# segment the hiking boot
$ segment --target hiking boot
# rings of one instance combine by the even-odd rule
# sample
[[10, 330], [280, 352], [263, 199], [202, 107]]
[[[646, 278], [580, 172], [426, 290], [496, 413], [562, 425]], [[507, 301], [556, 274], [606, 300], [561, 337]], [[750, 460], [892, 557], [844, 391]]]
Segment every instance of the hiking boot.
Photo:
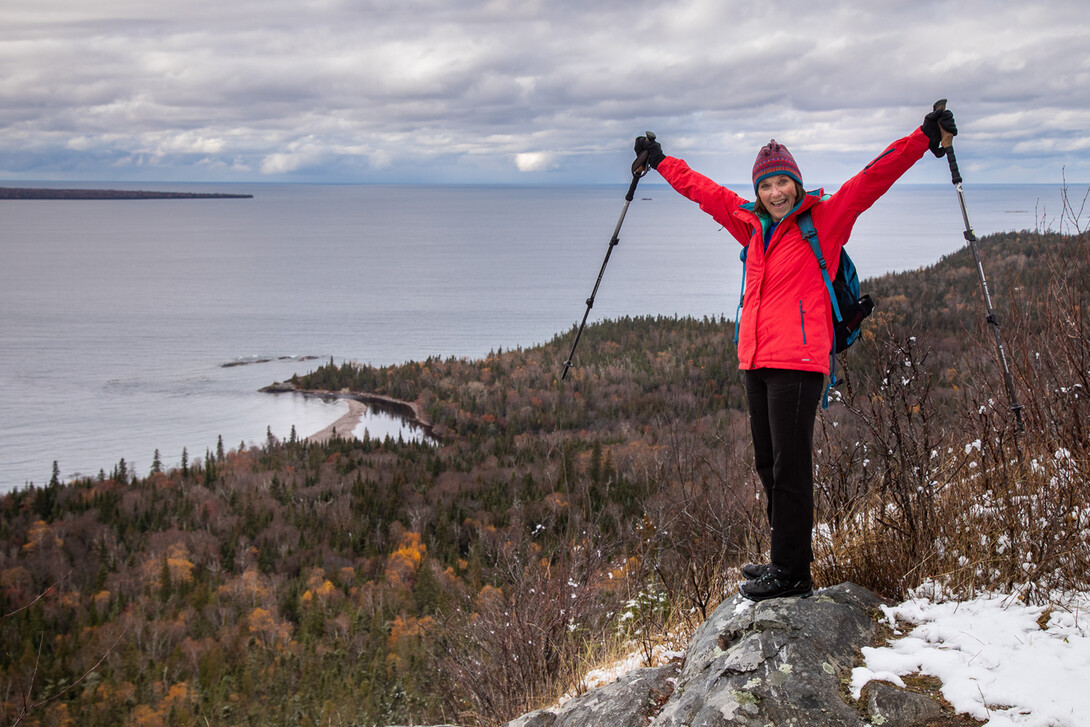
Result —
[[741, 568], [741, 573], [746, 580], [754, 580], [759, 578], [769, 568], [771, 564], [762, 564], [746, 563]]
[[769, 565], [757, 579], [748, 580], [739, 586], [740, 593], [749, 600], [756, 601], [790, 596], [809, 597], [813, 592], [812, 579], [808, 577], [801, 579], [792, 578], [782, 569], [774, 565]]

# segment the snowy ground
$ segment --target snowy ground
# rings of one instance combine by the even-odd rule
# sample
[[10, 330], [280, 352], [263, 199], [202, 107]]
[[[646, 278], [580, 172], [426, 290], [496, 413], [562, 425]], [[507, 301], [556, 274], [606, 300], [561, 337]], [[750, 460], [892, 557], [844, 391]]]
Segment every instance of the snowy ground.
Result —
[[853, 696], [858, 697], [866, 681], [879, 679], [903, 686], [900, 676], [917, 673], [936, 677], [943, 683], [942, 694], [956, 710], [986, 722], [987, 727], [1075, 727], [1090, 723], [1090, 592], [1066, 599], [1067, 607], [1026, 606], [1010, 595], [985, 595], [970, 601], [935, 602], [919, 597], [882, 610], [896, 635], [887, 647], [863, 649], [865, 665], [854, 670], [852, 681]]

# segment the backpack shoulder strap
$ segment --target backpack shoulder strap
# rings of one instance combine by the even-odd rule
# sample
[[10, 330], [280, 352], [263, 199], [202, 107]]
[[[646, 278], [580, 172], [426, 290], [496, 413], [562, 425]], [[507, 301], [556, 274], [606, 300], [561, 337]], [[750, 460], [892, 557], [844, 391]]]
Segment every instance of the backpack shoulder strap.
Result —
[[736, 309], [734, 335], [734, 343], [737, 344], [739, 339], [739, 332], [741, 315], [741, 311], [744, 303], [746, 268], [748, 249], [748, 244], [742, 247], [739, 257], [742, 264], [742, 277], [739, 301], [738, 305]]
[[[802, 236], [806, 239], [818, 261], [823, 279], [828, 292], [830, 302], [836, 321], [841, 322], [843, 321], [832, 282], [830, 278], [825, 260], [821, 250], [816, 229], [813, 224], [811, 212], [807, 210], [800, 213], [796, 218]], [[829, 409], [829, 396], [831, 388], [839, 383], [836, 376], [836, 362], [835, 351], [830, 351], [830, 377], [822, 398], [822, 409]]]
[[828, 292], [835, 319], [839, 322], [843, 321], [842, 315], [838, 305], [836, 296], [823, 254], [821, 250], [816, 229], [813, 224], [812, 216], [809, 210], [801, 212], [795, 219], [804, 238], [808, 242], [819, 264], [822, 276]]

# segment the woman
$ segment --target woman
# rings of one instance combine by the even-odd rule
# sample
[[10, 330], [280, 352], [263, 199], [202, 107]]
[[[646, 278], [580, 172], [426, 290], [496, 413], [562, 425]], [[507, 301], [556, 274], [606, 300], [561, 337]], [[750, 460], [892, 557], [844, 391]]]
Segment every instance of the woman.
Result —
[[801, 172], [787, 148], [773, 140], [759, 151], [751, 173], [757, 200], [750, 202], [689, 168], [683, 160], [664, 155], [659, 142], [639, 136], [635, 147], [671, 186], [721, 223], [747, 249], [746, 258], [745, 302], [738, 326], [738, 361], [744, 375], [757, 472], [764, 487], [771, 534], [770, 564], [744, 566], [741, 594], [754, 601], [786, 596], [808, 596], [813, 592], [811, 579], [813, 510], [812, 438], [817, 407], [829, 366], [834, 334], [831, 307], [816, 257], [794, 221], [800, 212], [809, 210], [831, 277], [835, 276], [841, 249], [848, 239], [857, 217], [885, 193], [929, 148], [938, 153], [942, 131], [957, 134], [952, 114], [946, 109], [928, 113], [921, 128], [894, 143], [832, 195], [804, 191]]

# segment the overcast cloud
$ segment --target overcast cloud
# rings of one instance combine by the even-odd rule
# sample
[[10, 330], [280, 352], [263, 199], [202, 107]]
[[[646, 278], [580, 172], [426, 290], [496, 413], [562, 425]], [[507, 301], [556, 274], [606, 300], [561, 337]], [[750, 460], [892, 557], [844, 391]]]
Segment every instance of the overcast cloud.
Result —
[[[461, 0], [5, 0], [0, 7], [0, 179], [395, 182], [624, 182], [635, 134], [655, 129], [667, 152], [724, 181], [745, 180], [757, 149], [773, 136], [793, 150], [809, 183], [836, 184], [919, 123], [933, 101], [946, 96], [962, 131], [957, 147], [966, 182], [1086, 182], [1090, 177], [1090, 15], [1082, 0], [1008, 1], [738, 2], [734, 0], [613, 1]], [[934, 164], [923, 177], [918, 165], [911, 180], [944, 181]]]

